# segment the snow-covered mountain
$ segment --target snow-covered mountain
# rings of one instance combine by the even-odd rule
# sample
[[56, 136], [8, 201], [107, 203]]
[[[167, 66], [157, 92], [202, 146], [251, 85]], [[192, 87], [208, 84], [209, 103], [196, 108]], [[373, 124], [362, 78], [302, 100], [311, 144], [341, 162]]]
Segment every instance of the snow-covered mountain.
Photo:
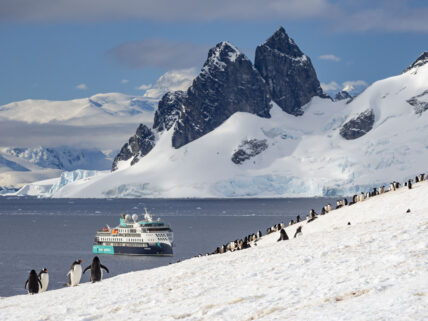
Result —
[[138, 97], [115, 93], [96, 95], [86, 98], [67, 101], [25, 100], [0, 106], [0, 186], [15, 187], [32, 182], [60, 176], [63, 170], [69, 171], [77, 169], [92, 170], [103, 170], [111, 168], [111, 164], [121, 142], [128, 137], [139, 123], [144, 123], [150, 126], [152, 122], [157, 99], [146, 97]]
[[[84, 276], [79, 286], [53, 290], [35, 295], [19, 295], [0, 299], [0, 318], [10, 320], [213, 320], [300, 320], [335, 321], [339, 320], [360, 321], [385, 320], [394, 321], [427, 319], [428, 294], [428, 242], [426, 237], [428, 230], [428, 204], [426, 200], [428, 185], [428, 181], [415, 184], [412, 190], [404, 188], [377, 196], [351, 206], [346, 206], [319, 217], [313, 222], [304, 221], [284, 228], [290, 240], [278, 242], [280, 232], [276, 232], [263, 236], [256, 246], [243, 250], [189, 259], [172, 265], [115, 276], [93, 284], [89, 282], [89, 276]], [[302, 233], [294, 238], [297, 227], [301, 227]], [[212, 245], [213, 250], [222, 243]], [[237, 240], [245, 235], [236, 235]], [[268, 226], [259, 226], [263, 230]]]
[[[425, 53], [400, 75], [375, 82], [353, 100], [333, 100], [323, 94], [309, 59], [281, 27], [260, 47], [266, 47], [254, 66], [234, 45], [224, 42], [210, 50], [207, 61], [189, 89], [166, 94], [159, 103], [152, 130], [147, 126], [141, 126], [115, 159], [114, 172], [97, 175], [84, 182], [71, 183], [56, 191], [52, 196], [58, 197], [275, 197], [350, 194], [389, 182], [393, 179], [400, 180], [427, 169], [428, 147], [426, 139], [428, 135], [428, 66]], [[282, 73], [295, 81], [276, 81]], [[300, 92], [290, 90], [290, 86]]]

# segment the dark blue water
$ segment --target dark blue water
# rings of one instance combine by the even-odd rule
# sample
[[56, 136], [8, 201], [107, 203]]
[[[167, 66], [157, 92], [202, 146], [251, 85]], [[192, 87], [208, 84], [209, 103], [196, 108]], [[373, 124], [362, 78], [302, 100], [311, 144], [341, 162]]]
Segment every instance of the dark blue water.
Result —
[[[103, 274], [106, 278], [123, 273], [166, 265], [172, 262], [192, 257], [200, 253], [212, 252], [216, 247], [229, 241], [241, 238], [260, 229], [265, 234], [266, 228], [282, 221], [286, 223], [297, 215], [305, 217], [311, 208], [318, 210], [329, 202], [333, 204], [331, 199], [316, 198], [312, 199], [260, 199], [204, 200], [102, 199], [56, 199], [10, 198], [0, 197], [0, 296], [8, 296], [25, 293], [24, 284], [30, 270], [35, 269], [38, 273], [42, 267], [48, 268], [50, 277], [49, 290], [62, 287], [66, 282], [66, 275], [73, 261], [79, 258], [83, 260], [83, 267], [89, 266], [92, 259], [92, 243], [96, 230], [108, 224], [112, 226], [118, 225], [120, 213], [143, 214], [145, 206], [154, 217], [160, 217], [171, 225], [174, 231], [175, 244], [173, 257], [152, 257], [112, 256], [106, 255], [100, 256], [101, 262], [110, 269], [110, 274]], [[82, 282], [88, 282], [90, 272], [82, 277]]]

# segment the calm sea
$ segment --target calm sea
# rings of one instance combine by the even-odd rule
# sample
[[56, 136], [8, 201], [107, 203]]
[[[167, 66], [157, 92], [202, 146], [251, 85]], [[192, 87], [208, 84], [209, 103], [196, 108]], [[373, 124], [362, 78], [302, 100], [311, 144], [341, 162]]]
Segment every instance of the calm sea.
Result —
[[[318, 212], [323, 205], [330, 203], [335, 204], [335, 200], [322, 198], [278, 199], [228, 199], [218, 200], [206, 199], [200, 200], [178, 199], [174, 200], [144, 199], [48, 199], [0, 197], [0, 296], [8, 296], [25, 293], [24, 284], [31, 269], [35, 269], [38, 273], [44, 266], [48, 269], [50, 277], [49, 290], [62, 287], [67, 281], [66, 275], [73, 261], [79, 258], [83, 260], [83, 267], [90, 265], [92, 258], [92, 243], [96, 230], [108, 224], [112, 227], [118, 225], [120, 213], [143, 214], [145, 207], [155, 217], [160, 217], [173, 227], [175, 244], [173, 257], [100, 256], [101, 262], [109, 268], [110, 274], [104, 273], [105, 278], [127, 272], [148, 269], [164, 265], [215, 250], [217, 246], [260, 230], [265, 234], [266, 228], [280, 222], [287, 223], [297, 215], [305, 218], [312, 207]], [[90, 273], [85, 273], [81, 282], [88, 282]]]

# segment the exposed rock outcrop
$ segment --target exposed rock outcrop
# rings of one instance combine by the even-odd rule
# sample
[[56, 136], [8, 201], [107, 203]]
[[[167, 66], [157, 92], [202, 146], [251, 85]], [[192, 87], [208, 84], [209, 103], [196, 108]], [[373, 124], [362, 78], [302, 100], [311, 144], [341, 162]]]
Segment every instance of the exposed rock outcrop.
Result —
[[149, 153], [155, 144], [155, 136], [152, 130], [145, 125], [141, 123], [137, 129], [136, 134], [129, 139], [128, 143], [124, 144], [119, 153], [115, 158], [112, 165], [112, 171], [118, 170], [118, 163], [121, 161], [126, 161], [132, 158], [131, 165], [135, 164], [139, 159]]
[[352, 100], [353, 98], [347, 91], [343, 90], [341, 91], [339, 91], [335, 96], [334, 101], [346, 100], [350, 99]]
[[417, 58], [413, 64], [406, 68], [403, 72], [404, 73], [416, 67], [419, 67], [428, 63], [428, 52], [424, 52]]
[[428, 90], [427, 90], [422, 93], [412, 98], [406, 101], [415, 108], [414, 109], [414, 110], [416, 114], [421, 115], [424, 111], [428, 110]]
[[340, 135], [347, 140], [351, 140], [356, 139], [363, 136], [373, 128], [375, 117], [374, 113], [372, 109], [368, 109], [359, 115], [355, 118], [350, 120], [343, 125], [340, 130]]
[[181, 91], [175, 91], [166, 93], [159, 102], [157, 111], [155, 112], [153, 128], [159, 131], [169, 130], [180, 117], [182, 113], [183, 109], [183, 102], [187, 96], [185, 92]]
[[246, 140], [241, 143], [238, 147], [238, 148], [233, 154], [231, 159], [233, 163], [237, 164], [237, 165], [241, 164], [245, 161], [261, 153], [268, 148], [267, 140], [265, 138], [264, 140], [250, 139], [251, 140]]
[[290, 37], [288, 36], [283, 27], [280, 27], [266, 42], [257, 47], [255, 55], [255, 66], [267, 83], [271, 97], [285, 112], [297, 116], [302, 115], [303, 111], [301, 107], [309, 102], [313, 96], [319, 96], [326, 97], [323, 93], [318, 79], [309, 57], [304, 54]]

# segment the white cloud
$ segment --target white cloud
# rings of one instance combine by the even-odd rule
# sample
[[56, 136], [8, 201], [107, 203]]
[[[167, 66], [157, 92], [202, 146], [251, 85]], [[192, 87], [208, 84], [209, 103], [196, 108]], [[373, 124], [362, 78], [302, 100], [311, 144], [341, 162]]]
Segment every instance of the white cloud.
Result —
[[80, 21], [97, 22], [101, 21], [124, 20], [134, 19], [167, 22], [197, 22], [226, 20], [231, 21], [252, 21], [257, 20], [288, 19], [293, 20], [314, 17], [327, 17], [334, 11], [334, 5], [330, 4], [330, 0], [266, 0], [262, 1], [256, 0], [217, 0], [214, 6], [211, 2], [196, 0], [161, 0], [153, 1], [131, 0], [72, 0], [59, 0], [55, 1], [49, 0], [1, 0], [0, 21], [49, 22]]
[[320, 84], [323, 91], [337, 91], [340, 87], [338, 83], [334, 81], [330, 81], [332, 82], [326, 83], [321, 82]]
[[81, 83], [81, 84], [75, 86], [76, 89], [83, 90], [87, 90], [88, 88], [86, 84], [85, 83]]
[[[146, 90], [144, 97], [160, 99], [165, 93], [169, 91], [186, 90], [191, 84], [197, 73], [195, 68], [187, 68], [189, 69], [172, 70], [167, 72], [161, 76], [151, 88]], [[143, 88], [148, 85], [143, 85], [139, 88], [143, 90]]]
[[328, 82], [330, 83], [325, 83], [321, 82], [321, 87], [323, 91], [330, 92], [336, 92], [340, 90], [343, 90], [348, 92], [359, 91], [364, 88], [368, 86], [367, 82], [363, 80], [356, 80], [354, 81], [346, 81], [341, 84], [341, 85], [334, 81]]
[[121, 82], [122, 84], [126, 84], [130, 81], [127, 79], [122, 79]]
[[144, 84], [140, 86], [136, 89], [142, 90], [144, 91], [149, 89], [152, 88], [152, 84]]
[[333, 54], [327, 54], [319, 56], [319, 59], [324, 60], [337, 62], [341, 60], [339, 57]]
[[150, 67], [157, 67], [165, 69], [178, 69], [187, 68], [202, 64], [207, 55], [208, 50], [210, 46], [185, 42], [172, 42], [161, 39], [148, 39], [142, 41], [123, 43], [116, 46], [108, 51], [107, 54], [112, 57], [118, 62], [132, 69]]
[[349, 92], [351, 92], [355, 90], [359, 90], [363, 88], [368, 86], [367, 82], [363, 80], [357, 80], [355, 81], [346, 81], [342, 83], [343, 88], [342, 90]]

